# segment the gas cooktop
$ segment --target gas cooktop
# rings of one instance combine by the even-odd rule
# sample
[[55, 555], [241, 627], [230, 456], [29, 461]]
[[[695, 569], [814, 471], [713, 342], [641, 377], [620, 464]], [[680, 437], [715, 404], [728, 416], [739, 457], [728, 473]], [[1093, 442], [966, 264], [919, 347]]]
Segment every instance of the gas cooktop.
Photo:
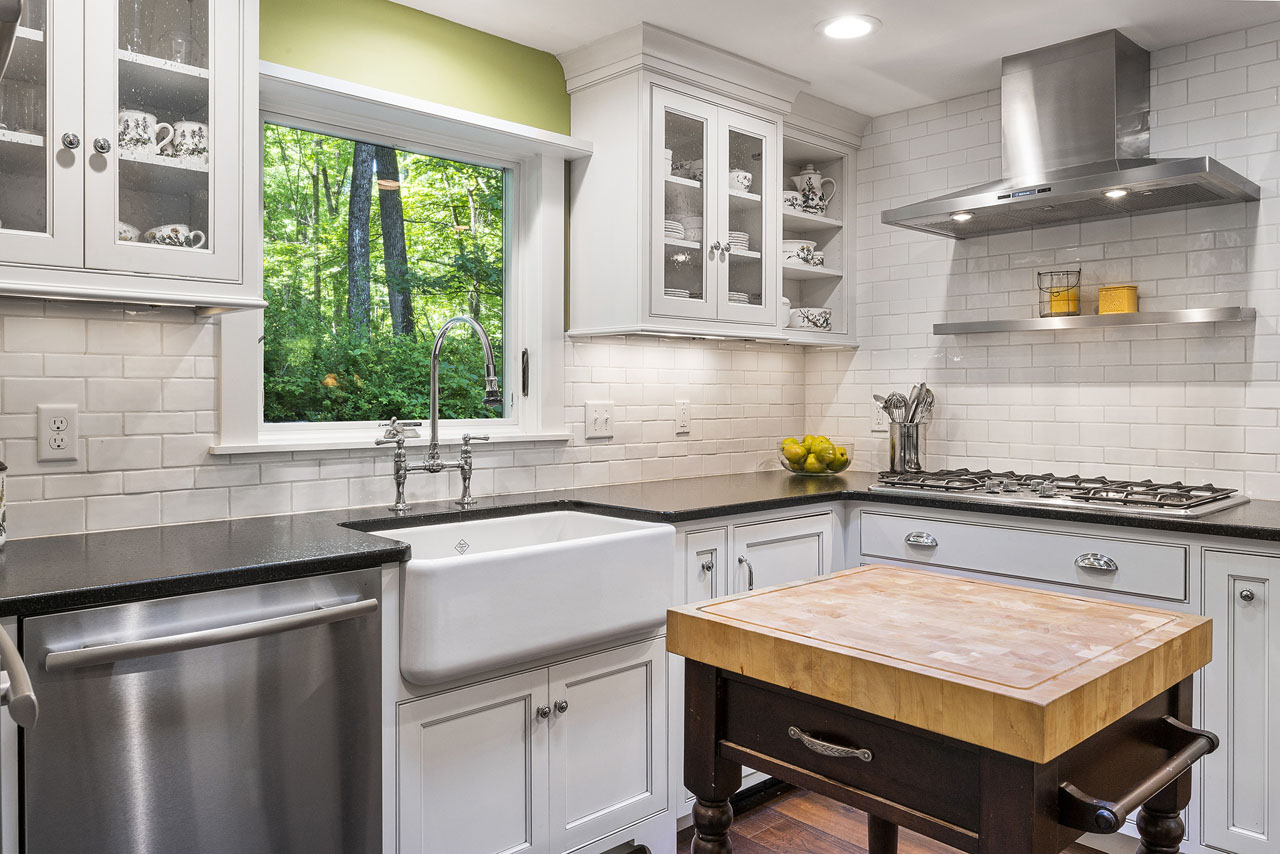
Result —
[[1196, 518], [1246, 503], [1250, 500], [1235, 489], [1149, 481], [1114, 480], [1103, 477], [1060, 476], [1051, 474], [1031, 475], [983, 470], [956, 469], [927, 472], [879, 473], [880, 481], [870, 487], [873, 491], [903, 494], [942, 494], [955, 499], [1002, 503], [1019, 506], [1037, 506], [1149, 516]]

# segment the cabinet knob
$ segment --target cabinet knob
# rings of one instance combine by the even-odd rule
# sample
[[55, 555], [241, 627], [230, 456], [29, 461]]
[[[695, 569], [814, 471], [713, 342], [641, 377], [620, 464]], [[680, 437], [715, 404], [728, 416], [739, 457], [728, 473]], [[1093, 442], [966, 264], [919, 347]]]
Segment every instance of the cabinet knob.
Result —
[[569, 705], [566, 699], [556, 700], [554, 707], [555, 711], [560, 714], [567, 712]]
[[107, 137], [99, 137], [94, 139], [93, 146], [94, 150], [100, 154], [104, 154], [109, 153], [112, 149], [112, 143]]
[[544, 720], [550, 717], [551, 713], [551, 708], [546, 705], [541, 705], [536, 708], [536, 713], [539, 718]]
[[61, 138], [62, 145], [67, 149], [72, 150], [78, 149], [81, 143], [80, 137], [77, 134], [68, 132], [63, 134]]
[[715, 567], [714, 557], [710, 557], [700, 563], [699, 568], [702, 573], [709, 573], [713, 571]]
[[1244, 588], [1239, 593], [1239, 598], [1245, 602], [1251, 602], [1255, 600], [1256, 596], [1254, 591], [1250, 588]]

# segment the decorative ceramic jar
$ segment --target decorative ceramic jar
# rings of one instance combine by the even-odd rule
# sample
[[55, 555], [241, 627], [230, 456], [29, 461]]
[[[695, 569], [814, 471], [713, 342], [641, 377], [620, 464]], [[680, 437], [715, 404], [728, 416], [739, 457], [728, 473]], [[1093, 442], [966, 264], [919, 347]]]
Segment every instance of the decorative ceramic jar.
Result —
[[[836, 195], [837, 183], [833, 178], [824, 178], [813, 164], [807, 164], [792, 180], [796, 188], [801, 194], [801, 209], [806, 212], [820, 214], [824, 214]], [[829, 182], [830, 190], [826, 193], [825, 188]]]

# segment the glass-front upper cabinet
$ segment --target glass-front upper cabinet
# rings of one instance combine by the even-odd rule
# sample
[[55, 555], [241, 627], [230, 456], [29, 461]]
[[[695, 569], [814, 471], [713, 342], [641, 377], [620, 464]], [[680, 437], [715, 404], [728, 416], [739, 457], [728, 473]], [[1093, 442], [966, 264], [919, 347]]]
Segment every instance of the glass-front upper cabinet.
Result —
[[240, 278], [240, 127], [239, 115], [240, 3], [221, 0], [92, 0], [87, 9], [85, 100], [86, 148], [86, 267], [173, 276], [234, 280]]
[[652, 170], [654, 187], [652, 199], [651, 310], [654, 315], [694, 319], [712, 319], [744, 323], [775, 324], [777, 308], [775, 262], [776, 226], [768, 211], [776, 211], [775, 124], [655, 86], [653, 108]]
[[654, 109], [653, 174], [655, 183], [652, 264], [653, 276], [652, 313], [678, 317], [714, 318], [717, 314], [716, 271], [718, 249], [710, 250], [708, 236], [716, 233], [715, 209], [705, 176], [709, 152], [713, 152], [716, 133], [715, 108], [699, 100], [662, 89], [656, 89]]
[[[82, 260], [83, 190], [79, 130], [81, 123], [79, 90], [82, 78], [82, 0], [26, 0], [8, 67], [0, 81], [0, 258], [22, 264], [78, 265]], [[66, 131], [65, 144], [59, 137]]]

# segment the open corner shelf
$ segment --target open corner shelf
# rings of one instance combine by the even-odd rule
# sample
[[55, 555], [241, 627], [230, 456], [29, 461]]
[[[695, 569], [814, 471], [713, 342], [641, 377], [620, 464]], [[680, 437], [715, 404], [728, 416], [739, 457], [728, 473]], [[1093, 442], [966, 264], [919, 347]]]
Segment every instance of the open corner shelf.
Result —
[[811, 280], [826, 280], [842, 278], [845, 274], [839, 269], [817, 266], [797, 265], [782, 263], [782, 279], [796, 281]]
[[789, 209], [783, 211], [783, 231], [791, 233], [806, 233], [838, 229], [843, 228], [843, 223], [839, 220], [824, 216]]
[[952, 335], [982, 333], [1077, 329], [1115, 327], [1158, 326], [1195, 323], [1253, 321], [1256, 317], [1256, 308], [1235, 306], [1148, 312], [1137, 312], [1116, 314], [955, 322], [934, 324], [933, 331], [934, 335]]

